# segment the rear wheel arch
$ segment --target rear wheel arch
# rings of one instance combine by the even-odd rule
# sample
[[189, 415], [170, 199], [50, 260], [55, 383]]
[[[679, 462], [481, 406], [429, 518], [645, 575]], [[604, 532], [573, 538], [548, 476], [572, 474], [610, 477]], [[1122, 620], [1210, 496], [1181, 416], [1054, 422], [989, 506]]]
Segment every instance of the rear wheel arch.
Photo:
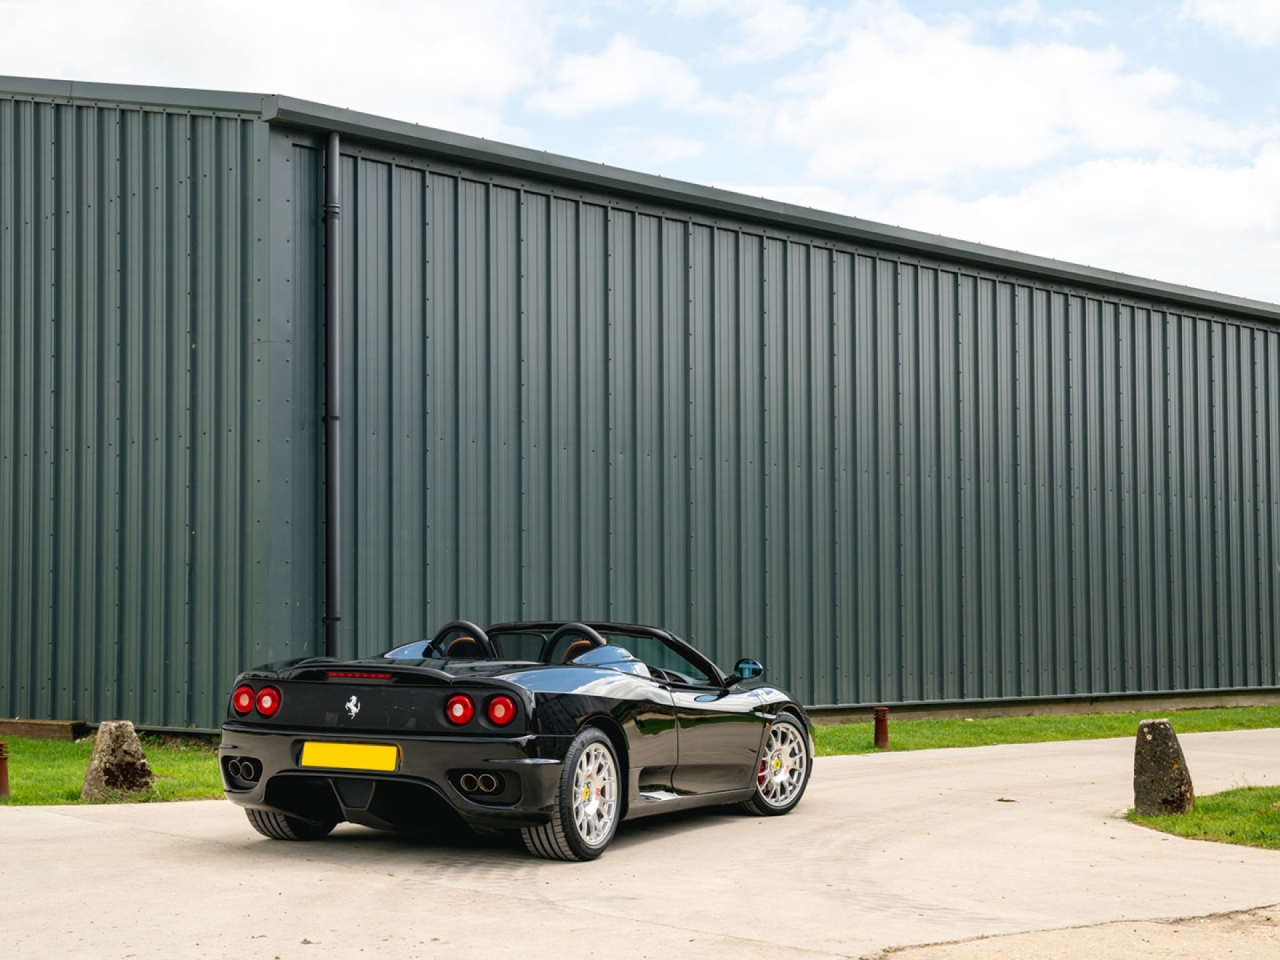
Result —
[[521, 835], [528, 852], [551, 860], [578, 861], [592, 860], [601, 855], [612, 839], [621, 818], [621, 796], [624, 791], [617, 749], [608, 733], [600, 726], [584, 722], [567, 751], [559, 775], [547, 822], [534, 827], [521, 827]]

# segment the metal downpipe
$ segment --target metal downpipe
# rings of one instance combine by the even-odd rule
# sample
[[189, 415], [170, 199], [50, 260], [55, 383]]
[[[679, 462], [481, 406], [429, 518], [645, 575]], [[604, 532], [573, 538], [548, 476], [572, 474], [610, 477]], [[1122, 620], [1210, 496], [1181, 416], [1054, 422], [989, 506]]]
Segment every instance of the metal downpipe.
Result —
[[325, 247], [324, 275], [325, 279], [325, 523], [326, 570], [325, 656], [336, 657], [339, 652], [341, 613], [341, 510], [340, 487], [341, 453], [340, 411], [341, 407], [340, 324], [340, 142], [337, 132], [329, 134], [325, 167], [324, 237]]

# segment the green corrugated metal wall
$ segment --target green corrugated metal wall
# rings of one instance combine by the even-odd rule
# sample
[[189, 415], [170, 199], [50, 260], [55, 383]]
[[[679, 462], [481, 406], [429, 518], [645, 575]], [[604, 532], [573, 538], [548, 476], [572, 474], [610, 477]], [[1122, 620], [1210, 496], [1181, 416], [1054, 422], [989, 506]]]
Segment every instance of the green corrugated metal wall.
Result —
[[224, 708], [226, 685], [242, 665], [290, 649], [265, 629], [267, 590], [259, 571], [274, 557], [258, 527], [265, 513], [260, 489], [267, 466], [255, 449], [270, 438], [254, 401], [266, 393], [254, 380], [269, 335], [261, 326], [265, 302], [255, 290], [265, 261], [257, 248], [266, 223], [257, 207], [266, 185], [259, 167], [268, 141], [265, 124], [240, 116], [0, 98], [0, 499], [0, 716], [102, 719], [121, 715], [151, 726], [215, 726]]
[[[809, 704], [969, 700], [1275, 686], [1280, 653], [1280, 336], [1275, 326], [969, 266], [509, 174], [345, 139], [343, 175], [345, 653], [372, 653], [454, 618], [583, 617], [657, 622], [688, 636], [724, 664], [753, 654]], [[245, 112], [0, 96], [0, 715], [131, 719], [150, 726], [216, 726], [237, 668], [322, 649], [323, 501], [322, 157], [316, 132], [263, 122], [243, 95]]]
[[[347, 351], [345, 652], [367, 654], [421, 635], [448, 619], [587, 617], [664, 623], [727, 663], [751, 653], [810, 704], [990, 699], [1274, 685], [1280, 656], [1280, 335], [1275, 330], [1128, 301], [737, 224], [361, 149], [344, 156], [344, 335]], [[319, 154], [298, 137], [290, 166], [308, 179], [295, 198], [317, 222]]]

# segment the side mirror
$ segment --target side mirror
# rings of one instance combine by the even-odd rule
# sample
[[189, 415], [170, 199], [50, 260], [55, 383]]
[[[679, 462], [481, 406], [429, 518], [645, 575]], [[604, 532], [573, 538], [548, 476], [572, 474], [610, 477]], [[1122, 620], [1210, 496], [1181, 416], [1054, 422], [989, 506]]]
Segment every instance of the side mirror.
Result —
[[744, 657], [736, 663], [734, 674], [730, 679], [731, 682], [736, 682], [761, 678], [764, 673], [764, 668], [758, 661]]

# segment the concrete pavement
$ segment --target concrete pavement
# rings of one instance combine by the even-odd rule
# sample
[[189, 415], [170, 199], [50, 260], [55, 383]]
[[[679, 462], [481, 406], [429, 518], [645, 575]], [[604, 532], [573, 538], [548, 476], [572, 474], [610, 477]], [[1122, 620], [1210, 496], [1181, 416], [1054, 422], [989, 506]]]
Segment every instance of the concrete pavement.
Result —
[[[513, 952], [524, 958], [597, 957], [806, 958], [871, 956], [893, 948], [1108, 923], [1199, 916], [1280, 903], [1280, 852], [1181, 840], [1130, 825], [1119, 816], [1131, 799], [1132, 740], [1122, 739], [819, 759], [807, 796], [790, 816], [767, 820], [714, 811], [625, 823], [607, 854], [592, 864], [541, 862], [500, 841], [439, 845], [342, 825], [329, 840], [305, 845], [267, 841], [252, 831], [240, 810], [225, 802], [0, 809], [0, 901], [5, 907], [5, 957], [188, 958], [477, 957]], [[1182, 742], [1199, 795], [1239, 784], [1280, 784], [1280, 729], [1183, 736]]]
[[891, 950], [879, 955], [882, 960], [1060, 960], [1133, 960], [1138, 957], [1169, 960], [1273, 960], [1280, 955], [1280, 910], [1269, 907], [1258, 910], [1167, 921], [1121, 921], [1093, 926], [1069, 928], [962, 941], [956, 943]]

